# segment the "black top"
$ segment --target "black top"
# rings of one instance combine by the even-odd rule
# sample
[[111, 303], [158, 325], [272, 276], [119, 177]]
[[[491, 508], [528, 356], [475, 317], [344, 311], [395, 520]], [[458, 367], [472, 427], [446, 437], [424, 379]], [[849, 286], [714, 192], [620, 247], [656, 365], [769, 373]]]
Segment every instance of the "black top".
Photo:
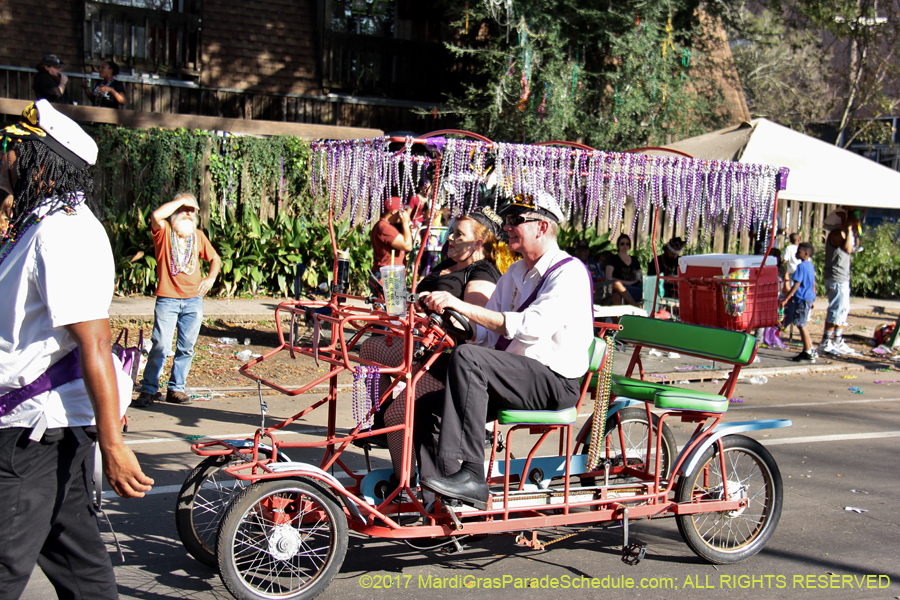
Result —
[[[657, 257], [663, 276], [668, 276], [673, 277], [678, 275], [678, 256], [671, 257], [665, 252]], [[657, 275], [655, 261], [651, 260], [648, 265], [648, 275]]]
[[125, 92], [125, 88], [124, 83], [116, 79], [112, 79], [108, 84], [101, 81], [93, 86], [92, 91], [94, 98], [94, 106], [108, 108], [113, 108], [118, 109], [123, 107], [109, 92], [100, 92], [99, 87], [109, 87], [124, 96]]
[[438, 275], [442, 270], [452, 267], [457, 263], [451, 259], [447, 259], [433, 268], [429, 275], [422, 279], [416, 289], [417, 293], [425, 292], [446, 291], [461, 299], [464, 297], [465, 286], [472, 281], [482, 280], [496, 283], [500, 277], [500, 272], [494, 264], [485, 259], [475, 262], [468, 267], [442, 276]]
[[67, 90], [62, 94], [59, 93], [59, 82], [54, 79], [46, 70], [42, 69], [33, 77], [33, 89], [36, 95], [36, 100], [45, 99], [52, 103], [72, 104]]
[[615, 253], [608, 262], [607, 266], [613, 266], [613, 278], [624, 281], [633, 281], [638, 279], [641, 271], [639, 264], [636, 257], [631, 256], [631, 265], [626, 265], [619, 255]]

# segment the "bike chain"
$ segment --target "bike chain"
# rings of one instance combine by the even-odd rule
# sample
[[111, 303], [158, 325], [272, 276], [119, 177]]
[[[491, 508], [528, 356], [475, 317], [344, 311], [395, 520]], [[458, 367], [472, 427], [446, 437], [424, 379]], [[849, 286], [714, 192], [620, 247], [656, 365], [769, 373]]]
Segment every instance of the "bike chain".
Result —
[[606, 417], [611, 397], [611, 381], [615, 356], [615, 335], [607, 335], [605, 339], [607, 346], [606, 350], [609, 354], [603, 368], [598, 377], [598, 395], [595, 401], [591, 430], [591, 438], [588, 450], [587, 470], [590, 471], [596, 468], [600, 459], [600, 452], [605, 434]]

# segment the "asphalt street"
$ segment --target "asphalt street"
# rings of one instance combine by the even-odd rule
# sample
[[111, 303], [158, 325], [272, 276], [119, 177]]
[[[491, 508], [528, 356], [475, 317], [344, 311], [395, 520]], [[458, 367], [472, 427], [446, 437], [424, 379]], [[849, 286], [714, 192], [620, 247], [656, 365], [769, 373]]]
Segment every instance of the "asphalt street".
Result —
[[[368, 539], [352, 534], [343, 569], [319, 598], [345, 600], [382, 597], [419, 598], [639, 598], [900, 598], [900, 486], [898, 482], [898, 442], [900, 438], [900, 384], [897, 372], [845, 371], [772, 376], [764, 386], [741, 381], [734, 396], [744, 400], [730, 405], [727, 421], [778, 418], [793, 419], [793, 427], [751, 434], [767, 446], [779, 465], [784, 483], [784, 502], [780, 525], [764, 551], [742, 563], [714, 567], [695, 556], [679, 535], [674, 518], [632, 523], [632, 536], [647, 546], [647, 557], [635, 567], [621, 562], [621, 529], [583, 531], [538, 551], [515, 545], [513, 536], [493, 536], [471, 544], [461, 555], [417, 551], [399, 542]], [[126, 556], [124, 564], [114, 560], [121, 598], [168, 598], [201, 599], [231, 598], [215, 571], [194, 560], [181, 547], [174, 524], [175, 497], [186, 474], [200, 459], [188, 450], [195, 436], [245, 436], [259, 424], [258, 399], [254, 395], [217, 397], [188, 406], [156, 405], [149, 411], [131, 410], [127, 440], [157, 485], [143, 500], [109, 499], [105, 504]], [[313, 393], [294, 398], [266, 395], [270, 421], [283, 419], [319, 397]], [[308, 437], [322, 435], [324, 420], [315, 413], [289, 427], [289, 436]], [[38, 569], [23, 598], [37, 600], [56, 597], [52, 588]], [[351, 427], [351, 404], [348, 392], [337, 427]], [[575, 528], [538, 533], [545, 543], [575, 532]], [[374, 451], [373, 468], [389, 466], [387, 451]], [[350, 468], [365, 469], [362, 451], [353, 451]], [[674, 425], [679, 445], [688, 438], [688, 426]], [[315, 451], [302, 451], [292, 459], [316, 462]], [[713, 383], [691, 383], [694, 389], [717, 391]], [[103, 533], [112, 548], [112, 535]], [[483, 589], [495, 583], [500, 589]]]

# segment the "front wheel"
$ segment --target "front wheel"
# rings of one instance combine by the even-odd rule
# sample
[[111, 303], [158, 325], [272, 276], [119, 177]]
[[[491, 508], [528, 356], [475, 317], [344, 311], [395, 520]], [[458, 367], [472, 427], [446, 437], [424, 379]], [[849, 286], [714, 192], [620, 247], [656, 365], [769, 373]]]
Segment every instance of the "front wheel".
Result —
[[246, 600], [296, 599], [309, 600], [324, 591], [338, 572], [344, 560], [348, 543], [348, 526], [345, 514], [331, 495], [317, 485], [296, 479], [261, 482], [247, 487], [230, 505], [221, 522], [218, 538], [218, 559], [220, 575], [225, 585], [235, 598]]
[[680, 504], [723, 500], [726, 491], [730, 499], [747, 499], [747, 506], [736, 510], [676, 515], [678, 527], [686, 542], [697, 555], [714, 564], [736, 563], [751, 557], [763, 548], [773, 533], [780, 518], [782, 506], [782, 479], [778, 467], [770, 453], [759, 443], [745, 436], [731, 435], [723, 439], [725, 473], [723, 475], [718, 443], [714, 444], [705, 451], [694, 469], [680, 480], [676, 492], [676, 501]]

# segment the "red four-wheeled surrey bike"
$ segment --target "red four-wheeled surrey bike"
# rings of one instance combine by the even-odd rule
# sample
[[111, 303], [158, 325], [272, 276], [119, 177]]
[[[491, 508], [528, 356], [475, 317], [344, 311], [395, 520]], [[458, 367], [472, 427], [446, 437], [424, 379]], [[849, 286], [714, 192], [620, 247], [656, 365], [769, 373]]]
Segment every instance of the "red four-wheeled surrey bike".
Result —
[[[404, 465], [412, 455], [416, 384], [439, 354], [465, 339], [467, 324], [459, 314], [429, 315], [418, 313], [414, 296], [402, 290], [407, 306], [401, 315], [386, 312], [388, 299], [348, 295], [346, 263], [338, 254], [333, 223], [342, 217], [359, 221], [377, 218], [384, 197], [412, 192], [427, 176], [433, 180], [430, 212], [448, 206], [455, 215], [470, 209], [492, 187], [508, 196], [550, 191], [570, 218], [581, 216], [587, 222], [605, 221], [613, 231], [647, 227], [656, 241], [660, 215], [700, 236], [722, 217], [737, 232], [773, 227], [778, 190], [784, 188], [786, 169], [645, 152], [613, 153], [561, 142], [531, 145], [497, 143], [467, 132], [443, 131], [420, 137], [321, 142], [313, 145], [313, 189], [328, 205], [335, 261], [331, 300], [285, 301], [275, 310], [280, 345], [241, 367], [240, 372], [270, 389], [295, 398], [327, 383], [327, 392], [281, 423], [265, 425], [266, 405], [260, 393], [263, 422], [251, 440], [200, 440], [191, 449], [204, 459], [187, 477], [178, 499], [176, 519], [182, 542], [195, 558], [218, 569], [226, 586], [236, 598], [312, 598], [324, 590], [340, 569], [347, 550], [349, 529], [371, 537], [403, 540], [416, 549], [458, 548], [468, 537], [519, 531], [518, 543], [541, 549], [537, 530], [622, 526], [624, 561], [634, 563], [644, 557], [643, 545], [629, 543], [630, 522], [670, 515], [693, 552], [713, 563], [739, 562], [761, 551], [775, 530], [782, 508], [782, 478], [770, 452], [742, 432], [789, 426], [787, 419], [726, 423], [725, 415], [742, 366], [756, 358], [755, 337], [742, 331], [774, 323], [777, 296], [758, 268], [741, 280], [717, 277], [679, 278], [683, 316], [691, 297], [694, 314], [731, 319], [714, 327], [626, 315], [615, 325], [599, 323], [576, 407], [561, 411], [500, 411], [486, 470], [491, 493], [485, 510], [439, 501], [427, 510], [414, 484], [395, 489], [388, 483], [392, 469], [354, 471], [346, 466], [343, 453], [364, 447], [368, 461], [368, 440], [390, 431], [404, 431]], [[401, 388], [406, 397], [406, 424], [372, 430], [367, 423], [377, 408], [366, 405], [366, 417], [351, 429], [336, 427], [338, 404], [350, 400], [338, 390], [338, 376], [349, 372], [359, 386], [374, 373], [391, 375], [392, 384], [380, 393], [382, 401]], [[654, 347], [732, 365], [730, 374], [717, 395], [645, 380], [640, 353]], [[281, 353], [317, 358], [328, 370], [297, 389], [288, 389], [253, 373], [256, 366]], [[359, 344], [370, 335], [389, 336], [404, 349], [400, 366], [381, 365], [359, 358]], [[327, 434], [311, 442], [282, 436], [293, 423], [316, 410], [327, 411]], [[689, 440], [680, 450], [668, 425], [672, 419], [695, 426]], [[612, 374], [616, 343], [631, 348], [625, 375]], [[315, 320], [313, 339], [302, 345], [295, 323], [309, 314]], [[532, 436], [527, 456], [514, 458], [509, 447], [522, 436]], [[591, 396], [593, 416], [578, 430], [575, 420]], [[634, 222], [622, 223], [626, 201], [633, 205]], [[417, 481], [406, 466], [399, 481]], [[413, 282], [418, 276], [418, 259], [411, 268]]]

